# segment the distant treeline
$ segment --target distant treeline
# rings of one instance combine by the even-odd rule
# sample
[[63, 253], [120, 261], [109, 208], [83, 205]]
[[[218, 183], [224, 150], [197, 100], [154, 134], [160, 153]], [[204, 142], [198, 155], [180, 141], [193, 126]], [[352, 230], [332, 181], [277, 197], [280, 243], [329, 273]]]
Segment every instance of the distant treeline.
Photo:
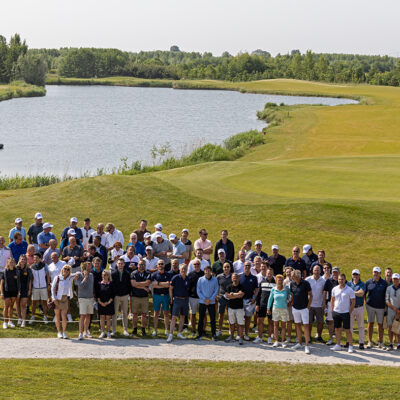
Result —
[[251, 53], [241, 53], [235, 56], [225, 52], [220, 56], [215, 56], [211, 53], [186, 52], [180, 51], [177, 46], [172, 46], [170, 51], [126, 52], [116, 49], [74, 48], [48, 49], [32, 49], [27, 52], [45, 57], [49, 69], [65, 77], [87, 78], [113, 76], [117, 75], [153, 79], [165, 78], [172, 79], [215, 79], [233, 81], [245, 81], [276, 78], [288, 78], [332, 82], [365, 83], [400, 86], [400, 59], [387, 56], [377, 56], [338, 54], [318, 54], [308, 51], [302, 55], [299, 50], [294, 50], [289, 54], [279, 54], [274, 57], [267, 51], [257, 50]]

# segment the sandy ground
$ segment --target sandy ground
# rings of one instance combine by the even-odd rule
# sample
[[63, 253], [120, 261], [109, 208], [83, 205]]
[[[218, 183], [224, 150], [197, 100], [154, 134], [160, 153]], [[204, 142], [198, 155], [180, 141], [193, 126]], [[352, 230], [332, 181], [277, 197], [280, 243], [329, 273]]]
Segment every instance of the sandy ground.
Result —
[[221, 342], [212, 342], [205, 340], [198, 342], [191, 340], [181, 340], [175, 339], [171, 344], [167, 344], [165, 340], [121, 339], [86, 339], [82, 341], [75, 339], [64, 340], [58, 339], [5, 339], [0, 339], [0, 358], [116, 358], [120, 359], [137, 358], [152, 358], [194, 360], [235, 361], [254, 361], [300, 363], [342, 364], [365, 365], [400, 366], [400, 351], [386, 351], [379, 349], [374, 349], [359, 351], [355, 348], [355, 353], [351, 354], [344, 350], [337, 352], [331, 351], [329, 346], [318, 344], [311, 344], [311, 355], [306, 355], [303, 350], [293, 350], [291, 345], [285, 349], [281, 348], [275, 349], [265, 343], [260, 345], [247, 342], [241, 347], [238, 343], [228, 344]]

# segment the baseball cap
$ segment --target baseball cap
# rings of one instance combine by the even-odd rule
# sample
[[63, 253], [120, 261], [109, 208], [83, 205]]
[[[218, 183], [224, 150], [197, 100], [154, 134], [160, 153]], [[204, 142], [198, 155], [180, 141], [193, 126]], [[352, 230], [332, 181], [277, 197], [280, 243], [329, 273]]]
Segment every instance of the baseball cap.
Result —
[[35, 214], [35, 219], [42, 219], [42, 214], [38, 212]]
[[312, 246], [309, 244], [307, 244], [303, 246], [303, 254], [305, 254], [312, 249]]
[[78, 222], [76, 217], [72, 217], [70, 220], [70, 222], [76, 222], [77, 223]]
[[175, 240], [176, 239], [176, 235], [173, 233], [172, 232], [169, 236], [169, 240]]
[[262, 244], [261, 240], [256, 240], [255, 243], [255, 245], [259, 245], [257, 244], [261, 245], [262, 245]]
[[274, 249], [279, 250], [279, 249], [278, 245], [272, 245], [271, 249], [274, 250]]
[[336, 266], [332, 268], [332, 272], [340, 272], [340, 269]]
[[148, 232], [147, 231], [144, 235], [144, 239], [145, 238], [151, 237], [151, 234]]
[[158, 237], [162, 237], [162, 236], [161, 232], [156, 232], [155, 235], [156, 239]]
[[51, 228], [54, 226], [47, 222], [43, 224], [43, 229]]
[[145, 250], [153, 250], [152, 246], [146, 246]]
[[75, 230], [71, 228], [71, 230], [70, 228], [67, 232], [68, 235], [76, 235], [76, 234]]
[[225, 254], [225, 250], [221, 248], [218, 250], [218, 254], [223, 253]]
[[182, 228], [182, 233], [185, 232], [187, 232], [189, 235], [189, 233], [188, 229], [184, 228], [183, 230]]
[[160, 223], [157, 223], [157, 224], [153, 226], [161, 231], [163, 228], [162, 224]]
[[381, 269], [377, 266], [376, 265], [373, 269], [373, 272], [376, 272], [381, 273]]
[[397, 273], [395, 273], [392, 275], [392, 279], [400, 279], [400, 275]]
[[23, 221], [22, 218], [16, 218], [15, 221], [15, 223], [19, 223]]
[[355, 274], [360, 275], [360, 271], [357, 269], [353, 269], [352, 271], [352, 275]]

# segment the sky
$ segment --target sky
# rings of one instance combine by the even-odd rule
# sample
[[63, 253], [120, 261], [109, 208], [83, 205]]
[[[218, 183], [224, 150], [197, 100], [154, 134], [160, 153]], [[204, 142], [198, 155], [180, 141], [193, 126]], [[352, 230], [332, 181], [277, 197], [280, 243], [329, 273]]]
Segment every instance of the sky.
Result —
[[153, 50], [168, 50], [172, 44], [184, 51], [212, 52], [216, 56], [227, 50], [232, 54], [259, 49], [269, 51], [272, 55], [289, 53], [293, 48], [304, 52], [309, 49], [314, 52], [376, 54], [400, 57], [400, 1], [396, 0], [307, 0], [204, 0], [200, 1], [186, 0], [71, 0], [67, 1], [51, 0], [16, 0], [3, 2], [0, 13], [0, 34], [8, 38], [18, 32], [31, 48], [89, 47], [116, 48], [128, 51]]

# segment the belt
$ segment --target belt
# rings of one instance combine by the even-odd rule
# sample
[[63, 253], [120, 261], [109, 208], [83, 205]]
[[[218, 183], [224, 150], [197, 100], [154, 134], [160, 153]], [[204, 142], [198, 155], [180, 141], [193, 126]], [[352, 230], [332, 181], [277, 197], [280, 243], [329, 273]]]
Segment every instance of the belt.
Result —
[[365, 305], [355, 305], [355, 308], [363, 307]]
[[178, 297], [176, 296], [173, 298], [178, 299], [183, 299], [184, 300], [188, 298], [189, 297]]

